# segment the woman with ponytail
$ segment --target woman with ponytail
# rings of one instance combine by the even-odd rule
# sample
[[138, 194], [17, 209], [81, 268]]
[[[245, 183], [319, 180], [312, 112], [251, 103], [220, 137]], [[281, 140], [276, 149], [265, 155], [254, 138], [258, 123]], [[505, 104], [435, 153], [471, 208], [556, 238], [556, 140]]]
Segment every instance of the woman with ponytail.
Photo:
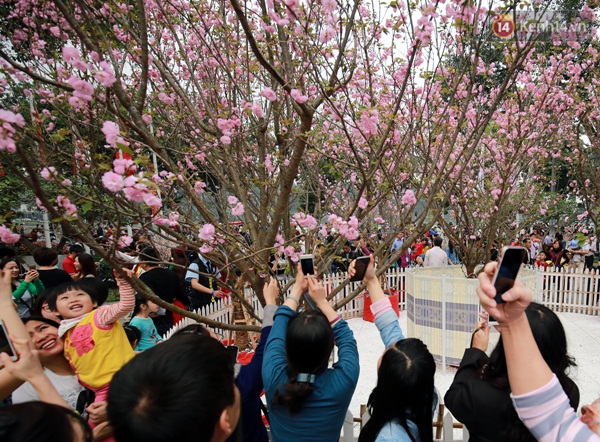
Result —
[[[360, 433], [359, 442], [433, 442], [432, 422], [434, 409], [437, 403], [437, 394], [434, 387], [434, 378], [436, 367], [433, 357], [423, 342], [415, 338], [404, 338], [398, 323], [398, 319], [375, 274], [373, 256], [363, 279], [372, 301], [371, 309], [382, 340], [386, 348], [378, 363], [378, 372], [377, 383], [368, 400], [368, 408], [371, 416]], [[355, 275], [354, 262], [349, 267], [349, 276]]]
[[[346, 323], [327, 302], [325, 288], [311, 275], [304, 276], [299, 264], [296, 281], [289, 296], [275, 314], [274, 324], [266, 347], [262, 372], [266, 396], [269, 408], [269, 417], [273, 442], [294, 440], [328, 442], [338, 441], [345, 416], [358, 380], [359, 370], [357, 345], [352, 332]], [[302, 295], [307, 296], [305, 292], [307, 288], [310, 299], [316, 308], [296, 313]], [[330, 357], [334, 344], [338, 347], [338, 359], [328, 368]]]

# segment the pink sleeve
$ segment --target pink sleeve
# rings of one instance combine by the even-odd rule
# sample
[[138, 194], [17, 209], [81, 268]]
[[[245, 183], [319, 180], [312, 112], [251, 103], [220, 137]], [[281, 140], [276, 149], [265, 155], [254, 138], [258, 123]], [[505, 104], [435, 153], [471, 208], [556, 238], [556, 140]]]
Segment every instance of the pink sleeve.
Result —
[[390, 299], [387, 297], [384, 298], [372, 304], [370, 307], [374, 317], [377, 317], [383, 313], [388, 310], [392, 310]]
[[120, 319], [126, 316], [129, 312], [133, 311], [135, 304], [135, 292], [129, 283], [125, 279], [116, 278], [116, 281], [119, 288], [120, 300], [116, 303], [98, 308], [95, 315], [95, 319], [98, 325], [103, 326], [108, 326]]

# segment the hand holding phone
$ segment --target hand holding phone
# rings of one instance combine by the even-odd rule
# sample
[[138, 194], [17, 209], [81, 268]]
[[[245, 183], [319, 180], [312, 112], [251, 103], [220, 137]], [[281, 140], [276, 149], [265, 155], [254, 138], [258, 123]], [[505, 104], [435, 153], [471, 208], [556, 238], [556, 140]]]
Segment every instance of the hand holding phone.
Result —
[[9, 356], [11, 361], [16, 361], [18, 358], [17, 353], [15, 349], [11, 340], [9, 339], [8, 332], [3, 321], [0, 319], [0, 353], [5, 353]]
[[354, 263], [354, 269], [355, 273], [350, 278], [350, 282], [354, 282], [363, 281], [366, 271], [371, 259], [370, 256], [363, 256], [356, 259]]
[[315, 276], [314, 259], [314, 258], [312, 254], [305, 254], [307, 255], [302, 255], [300, 256], [300, 260], [302, 272], [304, 276], [311, 275]]
[[503, 254], [493, 279], [493, 283], [496, 290], [496, 295], [494, 299], [497, 303], [503, 303], [502, 295], [513, 287], [519, 271], [522, 266], [524, 258], [527, 252], [525, 248], [521, 247], [506, 247]]

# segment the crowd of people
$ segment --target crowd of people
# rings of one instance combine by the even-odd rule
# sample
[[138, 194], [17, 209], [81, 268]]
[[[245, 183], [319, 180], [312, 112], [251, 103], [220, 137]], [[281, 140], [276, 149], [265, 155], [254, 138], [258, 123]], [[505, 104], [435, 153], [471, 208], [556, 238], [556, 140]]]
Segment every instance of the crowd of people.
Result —
[[[164, 340], [165, 333], [177, 322], [177, 315], [158, 306], [159, 300], [190, 309], [202, 307], [225, 295], [221, 272], [209, 259], [181, 248], [172, 248], [170, 269], [161, 265], [165, 258], [148, 242], [140, 240], [134, 247], [117, 253], [124, 269], [113, 272], [119, 291], [118, 301], [107, 304], [108, 288], [98, 276], [97, 263], [84, 247], [74, 244], [59, 269], [55, 250], [40, 246], [33, 254], [35, 264], [26, 269], [10, 249], [1, 249], [0, 315], [19, 359], [11, 358], [2, 347], [0, 377], [0, 440], [12, 441], [74, 440], [161, 441], [169, 439], [187, 441], [337, 441], [359, 377], [359, 347], [347, 323], [328, 302], [326, 288], [315, 275], [304, 275], [300, 264], [291, 272], [296, 278], [289, 295], [281, 300], [280, 281], [290, 265], [275, 254], [272, 258], [272, 276], [263, 289], [265, 305], [260, 339], [249, 364], [240, 366], [235, 355], [209, 327], [194, 323]], [[489, 325], [485, 316], [474, 326], [471, 346], [467, 349], [453, 383], [443, 399], [456, 418], [467, 426], [473, 441], [570, 440], [600, 440], [596, 407], [585, 408], [588, 427], [574, 414], [579, 406], [579, 389], [568, 373], [575, 363], [568, 353], [566, 335], [558, 317], [548, 308], [531, 302], [531, 292], [519, 283], [503, 295], [504, 304], [496, 303], [493, 277], [497, 263], [489, 263], [480, 275], [478, 293], [483, 309], [499, 321], [503, 336], [488, 357]], [[437, 366], [425, 342], [403, 334], [398, 318], [375, 273], [376, 259], [366, 240], [347, 244], [333, 261], [337, 270], [354, 276], [357, 256], [371, 256], [362, 281], [371, 295], [371, 311], [386, 349], [377, 362], [377, 382], [368, 399], [369, 418], [359, 434], [359, 441], [433, 441], [432, 418], [440, 398], [433, 382]], [[403, 252], [396, 265], [437, 266], [460, 262], [460, 251], [431, 233]], [[544, 252], [554, 263], [553, 253], [565, 250], [589, 252], [589, 248], [552, 238], [550, 250], [534, 249], [539, 237], [529, 236], [518, 243], [529, 250], [526, 264], [533, 264]], [[153, 291], [156, 301], [136, 294], [130, 281], [135, 277]], [[402, 248], [404, 237], [401, 233], [392, 246], [392, 252]], [[583, 266], [587, 255], [580, 252]]]

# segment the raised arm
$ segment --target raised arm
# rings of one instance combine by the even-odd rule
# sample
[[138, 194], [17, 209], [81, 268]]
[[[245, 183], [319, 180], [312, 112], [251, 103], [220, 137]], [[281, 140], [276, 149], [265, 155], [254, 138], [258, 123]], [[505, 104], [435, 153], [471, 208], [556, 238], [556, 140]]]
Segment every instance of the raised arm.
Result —
[[[391, 305], [391, 302], [384, 292], [375, 273], [375, 257], [371, 254], [369, 263], [362, 281], [366, 284], [369, 296], [372, 302], [371, 309], [375, 318], [375, 324], [379, 330], [381, 338], [386, 348], [398, 341], [404, 339], [402, 332], [398, 323], [398, 319]], [[348, 273], [351, 278], [356, 273], [354, 260], [350, 265]]]
[[477, 289], [481, 304], [486, 311], [498, 321], [502, 329], [502, 337], [506, 359], [509, 379], [515, 408], [520, 418], [538, 441], [547, 442], [560, 440], [561, 442], [578, 441], [600, 441], [600, 437], [595, 434], [578, 419], [558, 381], [544, 360], [536, 344], [528, 321], [524, 311], [533, 298], [531, 292], [517, 280], [513, 288], [502, 295], [503, 303], [497, 304], [494, 299], [496, 292], [492, 282], [498, 263], [488, 263], [479, 277], [480, 285]]
[[96, 321], [101, 325], [108, 326], [125, 316], [135, 308], [135, 292], [127, 280], [117, 277], [116, 280], [119, 290], [120, 300], [115, 304], [99, 307], [96, 313]]

